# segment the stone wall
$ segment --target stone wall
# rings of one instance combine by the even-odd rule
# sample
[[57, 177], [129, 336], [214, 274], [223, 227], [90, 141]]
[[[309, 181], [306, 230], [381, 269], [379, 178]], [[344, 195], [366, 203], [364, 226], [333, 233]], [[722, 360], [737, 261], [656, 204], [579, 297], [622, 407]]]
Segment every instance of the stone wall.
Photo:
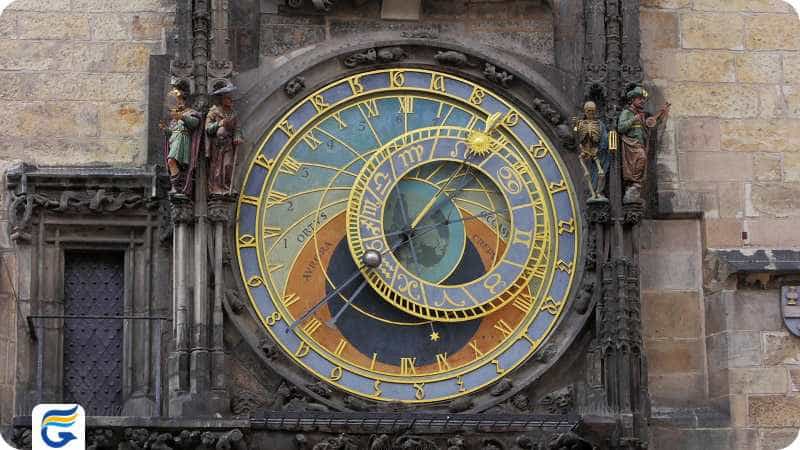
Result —
[[800, 113], [800, 21], [787, 3], [779, 0], [642, 0], [641, 23], [645, 75], [657, 99], [673, 103], [657, 162], [660, 198], [672, 201], [662, 212], [700, 213], [697, 220], [660, 220], [644, 224], [642, 231], [642, 280], [643, 308], [653, 416], [652, 438], [655, 449], [739, 449], [762, 450], [783, 448], [798, 434], [800, 339], [791, 336], [783, 326], [776, 285], [753, 287], [736, 274], [718, 279], [708, 255], [716, 248], [741, 248], [745, 257], [752, 248], [785, 249], [800, 247], [800, 139], [797, 134]]
[[81, 164], [104, 163], [126, 166], [143, 164], [146, 151], [147, 71], [150, 53], [164, 53], [163, 33], [173, 20], [174, 0], [16, 0], [0, 17], [0, 76], [4, 81], [0, 99], [0, 119], [5, 125], [0, 131], [0, 161], [22, 160], [40, 164]]
[[[151, 55], [164, 53], [164, 34], [173, 21], [174, 1], [163, 0], [16, 0], [0, 16], [0, 79], [4, 80], [0, 93], [0, 174], [15, 160], [47, 165], [72, 165], [111, 164], [117, 166], [141, 166], [145, 161], [148, 63]], [[18, 281], [16, 267], [17, 261], [6, 232], [7, 207], [6, 192], [4, 188], [0, 197], [0, 271], [0, 424], [8, 424], [14, 413], [14, 382], [17, 368], [16, 329], [16, 301]]]
[[260, 50], [262, 57], [268, 58], [282, 55], [299, 48], [329, 39], [343, 38], [364, 32], [385, 31], [426, 31], [430, 33], [466, 36], [476, 41], [523, 54], [545, 64], [552, 64], [554, 60], [554, 44], [553, 13], [543, 0], [502, 0], [496, 1], [474, 0], [425, 0], [422, 4], [419, 21], [391, 21], [381, 20], [381, 1], [366, 2], [338, 2], [329, 15], [321, 15], [310, 9], [294, 10], [281, 10], [281, 14], [262, 14], [260, 34], [261, 40]]
[[786, 247], [800, 245], [800, 138], [796, 131], [800, 125], [800, 22], [788, 3], [778, 0], [641, 0], [642, 55], [646, 77], [672, 106], [671, 118], [657, 159], [661, 194], [674, 193], [681, 199], [692, 193], [700, 198], [704, 214], [703, 228], [706, 247]]

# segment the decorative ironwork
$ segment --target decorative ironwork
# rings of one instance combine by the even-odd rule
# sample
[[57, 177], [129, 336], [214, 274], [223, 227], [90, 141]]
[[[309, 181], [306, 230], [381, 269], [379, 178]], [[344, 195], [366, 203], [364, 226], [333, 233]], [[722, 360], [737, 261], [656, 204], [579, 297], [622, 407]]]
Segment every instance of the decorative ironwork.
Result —
[[575, 430], [581, 421], [578, 415], [488, 414], [467, 414], [385, 413], [349, 413], [308, 411], [306, 412], [269, 412], [263, 418], [251, 419], [251, 428], [257, 429], [294, 431], [315, 428], [321, 430], [327, 429], [344, 430], [351, 428], [369, 432], [394, 432], [401, 431], [419, 433], [435, 432], [440, 433], [474, 430], [491, 433], [537, 431], [564, 433]]
[[[82, 404], [89, 415], [100, 415], [105, 416], [118, 415], [121, 409], [122, 391], [122, 322], [117, 320], [100, 321], [78, 320], [69, 320], [64, 322], [63, 347], [64, 401]], [[67, 253], [64, 274], [64, 310], [67, 315], [95, 314], [113, 316], [123, 314], [123, 295], [124, 287], [122, 255], [113, 253]]]

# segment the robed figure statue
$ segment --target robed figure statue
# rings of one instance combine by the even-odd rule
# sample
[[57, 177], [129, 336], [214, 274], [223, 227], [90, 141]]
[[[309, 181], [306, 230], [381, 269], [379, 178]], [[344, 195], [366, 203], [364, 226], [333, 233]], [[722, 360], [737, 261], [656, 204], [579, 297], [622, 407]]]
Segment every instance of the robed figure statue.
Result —
[[171, 189], [170, 194], [180, 196], [186, 196], [191, 193], [192, 185], [192, 175], [196, 164], [201, 138], [199, 126], [202, 120], [202, 114], [188, 106], [186, 93], [177, 87], [170, 91], [170, 97], [174, 99], [174, 104], [169, 108], [170, 116], [169, 122], [160, 122], [160, 128], [166, 132], [165, 147], [166, 163], [170, 177]]
[[242, 135], [237, 114], [235, 110], [232, 94], [237, 89], [231, 84], [212, 92], [212, 96], [219, 98], [218, 103], [211, 108], [206, 118], [205, 126], [206, 138], [206, 155], [210, 158], [209, 189], [210, 194], [230, 194], [232, 187], [232, 176], [236, 158], [237, 148], [242, 142]]
[[654, 116], [648, 116], [644, 109], [648, 98], [648, 92], [638, 85], [626, 94], [628, 105], [619, 115], [617, 129], [621, 136], [622, 152], [622, 174], [625, 187], [624, 203], [641, 201], [641, 193], [646, 177], [648, 162], [648, 146], [651, 130], [656, 127], [659, 121], [668, 115], [670, 104], [668, 103]]

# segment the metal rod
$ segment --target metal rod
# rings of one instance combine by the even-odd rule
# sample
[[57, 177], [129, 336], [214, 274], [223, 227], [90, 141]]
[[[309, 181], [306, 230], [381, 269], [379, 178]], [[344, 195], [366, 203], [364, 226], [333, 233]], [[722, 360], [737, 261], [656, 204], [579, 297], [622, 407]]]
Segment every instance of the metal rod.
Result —
[[120, 315], [109, 316], [89, 315], [29, 315], [28, 319], [78, 319], [101, 320], [105, 319], [110, 320], [160, 320], [171, 321], [171, 318], [158, 316], [142, 316]]
[[161, 360], [162, 328], [162, 321], [158, 320], [155, 324], [156, 338], [155, 361], [155, 397], [157, 417], [161, 417], [163, 413], [162, 408], [162, 403], [161, 399], [162, 393], [161, 366]]

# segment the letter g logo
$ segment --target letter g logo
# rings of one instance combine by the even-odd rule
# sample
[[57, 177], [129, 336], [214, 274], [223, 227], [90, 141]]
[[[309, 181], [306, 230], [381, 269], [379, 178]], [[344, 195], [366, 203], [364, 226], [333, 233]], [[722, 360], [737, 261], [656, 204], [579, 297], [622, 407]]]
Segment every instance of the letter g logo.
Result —
[[35, 406], [32, 416], [33, 437], [33, 448], [43, 448], [68, 450], [85, 448], [85, 411], [78, 405], [44, 404]]

